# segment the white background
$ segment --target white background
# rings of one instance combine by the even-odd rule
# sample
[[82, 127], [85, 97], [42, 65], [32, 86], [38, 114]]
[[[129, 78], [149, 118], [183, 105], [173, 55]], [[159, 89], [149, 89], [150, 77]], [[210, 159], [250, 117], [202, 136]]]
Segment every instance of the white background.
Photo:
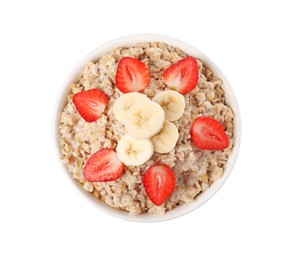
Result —
[[[4, 1], [0, 1], [0, 90], [0, 110], [1, 116], [0, 141], [0, 259], [186, 259], [285, 259], [289, 258], [288, 243], [289, 223], [288, 204], [289, 194], [289, 144], [288, 137], [289, 72], [288, 8], [285, 1], [183, 1], [131, 0], [111, 1], [107, 0], [99, 1]], [[233, 172], [221, 190], [209, 201], [199, 209], [183, 217], [171, 221], [153, 224], [132, 223], [117, 219], [99, 211], [86, 201], [69, 183], [58, 162], [54, 148], [52, 132], [55, 103], [62, 83], [69, 72], [79, 60], [91, 50], [111, 39], [133, 33], [158, 33], [175, 37], [187, 42], [205, 52], [221, 69], [232, 85], [239, 102], [242, 115], [243, 133], [240, 154]]]

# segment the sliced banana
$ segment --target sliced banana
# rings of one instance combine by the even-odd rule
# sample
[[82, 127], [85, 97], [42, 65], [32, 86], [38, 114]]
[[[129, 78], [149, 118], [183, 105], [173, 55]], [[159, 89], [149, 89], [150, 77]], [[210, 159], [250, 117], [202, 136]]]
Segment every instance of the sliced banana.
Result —
[[151, 155], [152, 157], [154, 151], [152, 142], [148, 139], [138, 139], [134, 138], [127, 134], [123, 136], [122, 136], [118, 144], [116, 149], [119, 160], [120, 160], [126, 165], [132, 166], [136, 166], [141, 165], [151, 158]]
[[119, 97], [114, 103], [113, 108], [113, 112], [115, 116], [118, 121], [124, 124], [125, 123], [127, 118], [126, 114], [127, 112], [133, 104], [137, 103], [140, 100], [146, 99], [149, 100], [149, 99], [146, 95], [136, 92], [130, 92]]
[[156, 103], [146, 99], [139, 99], [138, 102], [135, 102], [126, 113], [126, 118], [125, 127], [128, 134], [135, 138], [149, 138], [156, 134], [162, 128], [165, 116], [164, 111], [160, 105]]
[[152, 100], [157, 103], [162, 107], [165, 112], [165, 119], [169, 121], [172, 121], [177, 120], [183, 115], [185, 107], [185, 100], [184, 96], [176, 91], [172, 90], [168, 90], [157, 93], [155, 96]]
[[154, 151], [160, 153], [167, 153], [171, 151], [175, 146], [178, 140], [179, 136], [178, 130], [176, 126], [172, 123], [168, 121], [165, 121], [162, 129], [154, 136], [151, 139], [152, 142], [154, 147]]

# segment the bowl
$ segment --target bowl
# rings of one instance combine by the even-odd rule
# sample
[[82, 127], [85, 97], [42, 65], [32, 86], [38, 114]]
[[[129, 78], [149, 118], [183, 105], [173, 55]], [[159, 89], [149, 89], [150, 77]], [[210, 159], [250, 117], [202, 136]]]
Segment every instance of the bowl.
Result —
[[[166, 36], [153, 34], [139, 34], [137, 35], [132, 35], [119, 38], [106, 43], [95, 49], [88, 54], [77, 64], [68, 76], [61, 87], [57, 103], [55, 115], [55, 145], [57, 158], [61, 165], [62, 169], [67, 176], [68, 180], [75, 188], [79, 192], [98, 209], [108, 214], [125, 220], [139, 222], [156, 222], [170, 220], [184, 215], [196, 209], [210, 199], [222, 186], [230, 174], [237, 158], [240, 145], [241, 133], [241, 128], [240, 113], [237, 100], [229, 83], [218, 67], [203, 53], [189, 44], [174, 38]], [[182, 204], [162, 215], [155, 215], [146, 213], [137, 216], [131, 215], [127, 212], [111, 208], [100, 200], [96, 199], [93, 195], [83, 189], [79, 182], [73, 179], [66, 166], [59, 159], [61, 155], [60, 142], [60, 137], [58, 129], [60, 121], [61, 113], [66, 103], [66, 97], [68, 93], [68, 86], [79, 78], [84, 68], [89, 61], [98, 59], [103, 55], [115, 48], [120, 47], [129, 47], [141, 42], [163, 42], [167, 44], [181, 49], [189, 55], [199, 58], [212, 70], [215, 75], [223, 80], [223, 84], [222, 87], [225, 92], [226, 102], [233, 110], [235, 115], [234, 122], [234, 133], [235, 144], [233, 148], [233, 151], [226, 163], [223, 176], [212, 184], [209, 189], [206, 190], [196, 197], [195, 201]]]

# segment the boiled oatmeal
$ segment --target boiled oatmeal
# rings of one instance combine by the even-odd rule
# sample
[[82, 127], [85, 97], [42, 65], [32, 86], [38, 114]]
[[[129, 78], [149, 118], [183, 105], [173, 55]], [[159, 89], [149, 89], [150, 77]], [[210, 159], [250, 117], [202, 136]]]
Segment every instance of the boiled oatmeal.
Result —
[[[79, 79], [70, 85], [66, 104], [61, 115], [60, 130], [60, 143], [62, 154], [62, 158], [73, 178], [80, 182], [85, 190], [111, 207], [127, 211], [131, 214], [137, 215], [145, 212], [157, 214], [163, 214], [181, 204], [193, 201], [197, 195], [208, 189], [213, 182], [222, 177], [226, 163], [232, 151], [234, 142], [233, 135], [233, 122], [234, 114], [231, 108], [225, 103], [225, 94], [222, 88], [222, 80], [214, 76], [211, 70], [205, 66], [199, 58], [195, 57], [197, 75], [187, 80], [195, 80], [195, 86], [189, 90], [175, 88], [170, 85], [172, 72], [178, 65], [182, 70], [182, 74], [186, 64], [180, 64], [189, 56], [180, 49], [158, 42], [138, 44], [130, 48], [122, 47], [113, 50], [99, 59], [88, 63]], [[138, 129], [136, 124], [130, 122], [122, 115], [118, 116], [117, 102], [124, 96], [129, 97], [129, 87], [135, 88], [123, 80], [123, 73], [134, 82], [134, 68], [141, 69], [143, 88], [130, 91], [135, 92], [140, 92], [138, 99], [139, 104], [148, 105], [154, 112], [153, 122], [148, 131], [142, 131], [149, 129], [142, 125]], [[86, 178], [85, 171], [89, 172], [94, 169], [90, 158], [99, 151], [114, 153], [110, 163], [114, 162], [115, 176], [106, 180]], [[157, 165], [163, 167], [171, 173], [164, 183], [170, 187], [169, 191], [165, 188], [166, 198], [159, 203], [153, 202], [156, 196], [151, 189], [147, 188], [152, 180], [143, 176]], [[95, 89], [100, 92], [95, 93], [100, 101], [97, 119], [88, 120], [87, 113], [80, 110], [82, 100], [74, 98], [79, 93], [90, 93], [86, 91]], [[166, 95], [171, 93], [180, 99], [174, 115], [167, 113], [163, 104], [156, 99], [162, 95]], [[129, 157], [120, 149], [129, 142], [144, 147], [138, 157]], [[134, 66], [124, 68], [131, 68], [132, 72], [120, 72], [120, 62], [125, 57], [135, 58], [125, 62], [139, 62]], [[218, 131], [217, 136], [210, 140], [211, 134], [207, 134], [208, 141], [202, 134], [200, 137], [201, 129], [205, 133], [212, 131]], [[169, 138], [163, 136], [161, 142], [159, 137], [167, 126], [171, 130]], [[227, 141], [226, 146], [219, 146], [220, 141]], [[209, 127], [208, 131], [203, 127]], [[124, 87], [119, 86], [124, 83]]]

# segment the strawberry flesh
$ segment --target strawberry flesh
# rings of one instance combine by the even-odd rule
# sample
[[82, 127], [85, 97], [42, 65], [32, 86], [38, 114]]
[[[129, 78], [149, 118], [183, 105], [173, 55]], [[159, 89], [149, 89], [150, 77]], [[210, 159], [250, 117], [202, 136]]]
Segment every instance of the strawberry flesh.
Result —
[[148, 196], [153, 203], [158, 206], [164, 203], [174, 190], [175, 184], [175, 177], [173, 171], [167, 165], [163, 164], [157, 164], [151, 167], [150, 167], [148, 171], [144, 174], [142, 181], [146, 192]]
[[198, 148], [202, 149], [203, 150], [221, 150], [227, 148], [229, 144], [229, 140], [226, 134], [222, 125], [216, 120], [212, 118], [208, 117], [200, 117], [196, 119], [195, 119], [192, 125], [191, 130], [191, 136], [192, 140]]
[[115, 151], [111, 149], [102, 149], [92, 155], [88, 160], [85, 165], [83, 173], [84, 177], [87, 181], [94, 182], [105, 182], [112, 181], [118, 178], [123, 174], [124, 170], [124, 164], [119, 160]]
[[149, 71], [146, 65], [142, 62], [134, 58], [130, 57], [124, 57], [119, 62], [116, 74], [116, 84], [119, 90], [124, 93], [133, 92], [143, 92], [145, 88], [149, 83], [150, 82], [150, 78]]
[[172, 88], [177, 90], [180, 94], [185, 94], [189, 92], [195, 88], [198, 82], [199, 75], [198, 72], [198, 68], [196, 59], [190, 56], [186, 58], [182, 59], [168, 67], [164, 72], [163, 75], [163, 79], [166, 85]]
[[73, 96], [73, 102], [76, 108], [84, 120], [88, 122], [93, 122], [97, 120], [102, 114], [107, 106], [109, 100], [108, 99], [105, 93], [98, 89], [89, 89], [91, 90], [84, 91], [77, 93]]

